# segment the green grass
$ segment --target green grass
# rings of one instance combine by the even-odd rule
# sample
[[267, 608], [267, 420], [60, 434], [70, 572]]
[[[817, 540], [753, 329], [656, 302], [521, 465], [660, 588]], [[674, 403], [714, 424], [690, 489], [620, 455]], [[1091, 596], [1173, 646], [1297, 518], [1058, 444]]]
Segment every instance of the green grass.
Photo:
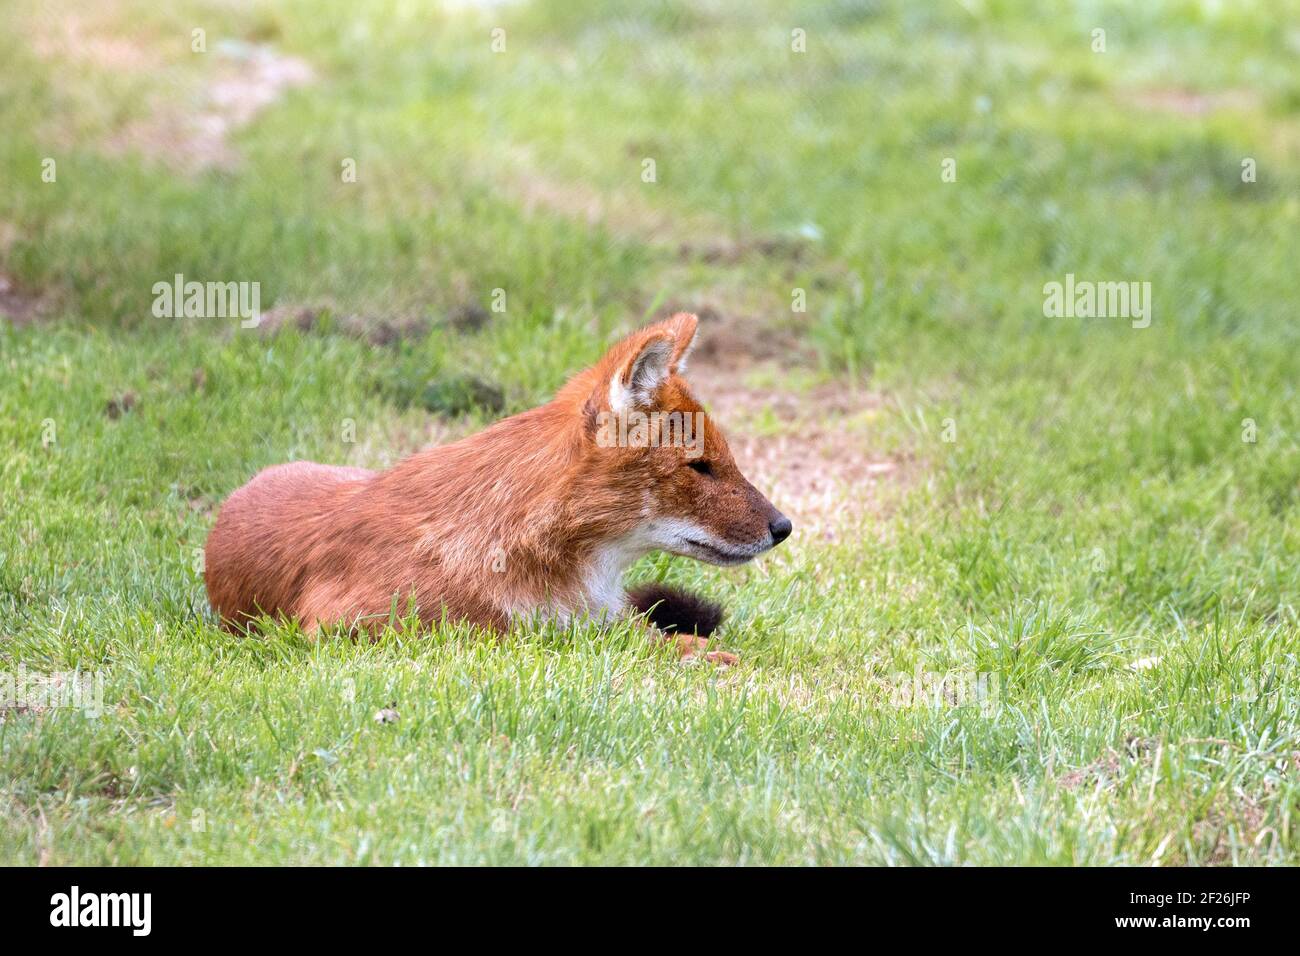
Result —
[[[1300, 699], [1295, 688], [1300, 630], [1300, 351], [1292, 261], [1300, 234], [1300, 82], [1294, 69], [1296, 5], [823, 2], [793, 17], [765, 4], [524, 4], [442, 13], [400, 3], [88, 4], [86, 32], [130, 41], [134, 67], [43, 54], [27, 0], [0, 11], [0, 272], [48, 302], [45, 320], [0, 330], [0, 675], [86, 671], [103, 678], [103, 715], [61, 707], [0, 711], [0, 863], [735, 863], [1171, 864], [1300, 862]], [[729, 572], [655, 558], [633, 571], [706, 589], [729, 607], [721, 640], [743, 660], [730, 671], [684, 665], [625, 630], [523, 628], [498, 642], [453, 625], [425, 634], [399, 622], [376, 644], [307, 639], [290, 625], [242, 638], [215, 629], [196, 562], [220, 500], [262, 466], [295, 458], [376, 465], [543, 400], [612, 338], [668, 303], [722, 311], [742, 366], [753, 343], [793, 341], [775, 387], [866, 386], [884, 399], [867, 421], [825, 420], [875, 455], [906, 463], [832, 543], [800, 532], [757, 564]], [[161, 107], [193, 112], [229, 38], [265, 43], [311, 61], [318, 75], [232, 135], [236, 167], [188, 172], [113, 144]], [[263, 304], [321, 306], [315, 329], [264, 334], [229, 320], [154, 319], [151, 286], [178, 272], [199, 280], [260, 281]], [[1153, 283], [1154, 320], [1044, 318], [1042, 286], [1065, 276]], [[376, 345], [349, 330], [386, 321], [408, 332]], [[455, 318], [487, 308], [482, 330], [458, 331]], [[208, 30], [209, 54], [187, 52], [194, 26]], [[507, 28], [507, 52], [490, 52], [491, 27]], [[340, 182], [342, 158], [357, 159], [358, 182]], [[807, 53], [790, 52], [793, 27], [807, 30]], [[130, 392], [135, 405], [113, 418], [106, 406]], [[1258, 182], [1241, 182], [1242, 158], [1257, 160]], [[1094, 27], [1107, 29], [1107, 53], [1089, 49]], [[57, 182], [40, 181], [43, 158], [57, 159]], [[944, 158], [957, 159], [957, 182], [940, 181]]]

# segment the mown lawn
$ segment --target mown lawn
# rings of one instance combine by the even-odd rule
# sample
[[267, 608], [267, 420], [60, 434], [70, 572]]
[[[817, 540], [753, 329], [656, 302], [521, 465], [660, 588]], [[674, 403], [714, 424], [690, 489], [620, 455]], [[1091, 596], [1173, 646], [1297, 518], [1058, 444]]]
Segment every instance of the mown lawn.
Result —
[[[16, 0], [0, 9], [0, 350], [0, 697], [0, 863], [595, 863], [1296, 864], [1300, 802], [1300, 413], [1295, 281], [1300, 219], [1300, 6], [1294, 3], [951, 3], [828, 0], [792, 14], [765, 3], [404, 4], [338, 2], [45, 4]], [[794, 497], [795, 536], [739, 571], [649, 559], [628, 577], [664, 576], [718, 596], [729, 609], [721, 640], [743, 660], [729, 671], [681, 664], [627, 630], [522, 630], [498, 642], [458, 627], [427, 634], [399, 625], [375, 644], [309, 640], [291, 626], [237, 638], [213, 626], [198, 561], [219, 501], [263, 465], [299, 458], [377, 466], [541, 401], [622, 331], [676, 306], [701, 310], [707, 349], [695, 375], [731, 376], [759, 406], [710, 408], [722, 425], [823, 465], [848, 450], [889, 467], [835, 473], [840, 496], [802, 525]], [[175, 276], [259, 284], [267, 321], [155, 318], [152, 287]], [[1081, 280], [1151, 282], [1151, 319], [1046, 317], [1043, 286], [1070, 274]], [[307, 64], [311, 75], [239, 123], [220, 89], [242, 100], [263, 53]], [[35, 702], [5, 688], [74, 670], [102, 683], [102, 713]]]

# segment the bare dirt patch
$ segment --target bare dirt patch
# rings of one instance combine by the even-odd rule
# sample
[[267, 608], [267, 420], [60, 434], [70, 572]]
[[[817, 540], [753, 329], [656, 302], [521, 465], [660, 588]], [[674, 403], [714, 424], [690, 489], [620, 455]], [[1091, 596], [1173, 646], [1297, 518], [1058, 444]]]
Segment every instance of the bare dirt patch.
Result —
[[122, 126], [109, 142], [109, 150], [116, 153], [133, 152], [163, 161], [168, 165], [190, 173], [210, 169], [235, 169], [240, 157], [230, 140], [233, 134], [250, 123], [291, 89], [309, 84], [315, 77], [311, 66], [301, 59], [276, 52], [268, 46], [243, 44], [223, 44], [211, 55], [218, 65], [212, 75], [205, 78], [201, 91], [202, 108], [190, 113], [171, 101], [157, 101], [149, 113]]
[[90, 11], [71, 11], [64, 9], [54, 12], [51, 8], [36, 18], [31, 35], [31, 45], [34, 52], [45, 59], [60, 59], [79, 62], [104, 70], [142, 72], [157, 68], [157, 58], [148, 46], [137, 39], [116, 33], [102, 10], [97, 14]]
[[1122, 766], [1120, 755], [1111, 748], [1102, 757], [1086, 766], [1070, 770], [1059, 777], [1059, 785], [1068, 790], [1075, 790], [1083, 787], [1106, 786], [1118, 776]]
[[0, 317], [4, 317], [17, 326], [27, 325], [39, 320], [49, 312], [52, 305], [48, 297], [41, 292], [23, 287], [4, 272], [0, 272]]
[[1276, 841], [1278, 836], [1276, 831], [1265, 827], [1268, 812], [1254, 796], [1239, 792], [1229, 797], [1225, 797], [1216, 802], [1205, 817], [1192, 826], [1192, 836], [1195, 841], [1208, 846], [1207, 862], [1211, 865], [1231, 865], [1234, 857], [1234, 848], [1252, 847], [1270, 836]]
[[130, 33], [110, 3], [95, 14], [66, 11], [44, 13], [33, 19], [29, 43], [38, 56], [84, 67], [107, 74], [148, 76], [151, 81], [142, 113], [123, 120], [107, 136], [103, 148], [111, 155], [135, 153], [185, 172], [235, 168], [240, 158], [229, 138], [294, 88], [310, 84], [316, 76], [306, 60], [277, 51], [269, 45], [215, 38], [209, 52], [175, 55], [175, 50], [164, 50], [162, 37], [149, 41]]
[[1085, 766], [1069, 770], [1058, 777], [1058, 784], [1069, 791], [1085, 787], [1097, 787], [1108, 788], [1113, 786], [1124, 770], [1126, 761], [1150, 762], [1159, 745], [1158, 741], [1137, 737], [1126, 738], [1124, 754], [1110, 747], [1098, 758]]

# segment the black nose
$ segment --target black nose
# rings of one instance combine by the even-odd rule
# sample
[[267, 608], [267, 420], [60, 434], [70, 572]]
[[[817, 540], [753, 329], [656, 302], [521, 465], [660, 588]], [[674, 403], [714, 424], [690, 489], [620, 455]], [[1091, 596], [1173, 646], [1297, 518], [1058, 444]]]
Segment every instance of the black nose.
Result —
[[786, 516], [782, 515], [775, 520], [769, 523], [769, 529], [773, 539], [774, 544], [778, 544], [786, 539], [790, 534], [792, 530], [792, 525], [790, 520]]

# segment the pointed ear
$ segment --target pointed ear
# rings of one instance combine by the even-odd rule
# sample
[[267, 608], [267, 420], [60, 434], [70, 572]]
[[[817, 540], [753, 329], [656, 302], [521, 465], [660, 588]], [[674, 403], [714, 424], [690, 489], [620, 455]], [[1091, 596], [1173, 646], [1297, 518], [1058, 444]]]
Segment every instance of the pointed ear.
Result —
[[609, 388], [609, 400], [611, 409], [618, 414], [636, 408], [645, 408], [650, 405], [654, 393], [668, 378], [675, 341], [661, 329], [652, 326], [636, 343], [629, 358], [616, 368], [611, 378]]
[[670, 371], [681, 374], [685, 371], [687, 359], [694, 345], [698, 324], [698, 317], [694, 314], [682, 312], [674, 315], [661, 324], [673, 338], [673, 349], [669, 364]]

